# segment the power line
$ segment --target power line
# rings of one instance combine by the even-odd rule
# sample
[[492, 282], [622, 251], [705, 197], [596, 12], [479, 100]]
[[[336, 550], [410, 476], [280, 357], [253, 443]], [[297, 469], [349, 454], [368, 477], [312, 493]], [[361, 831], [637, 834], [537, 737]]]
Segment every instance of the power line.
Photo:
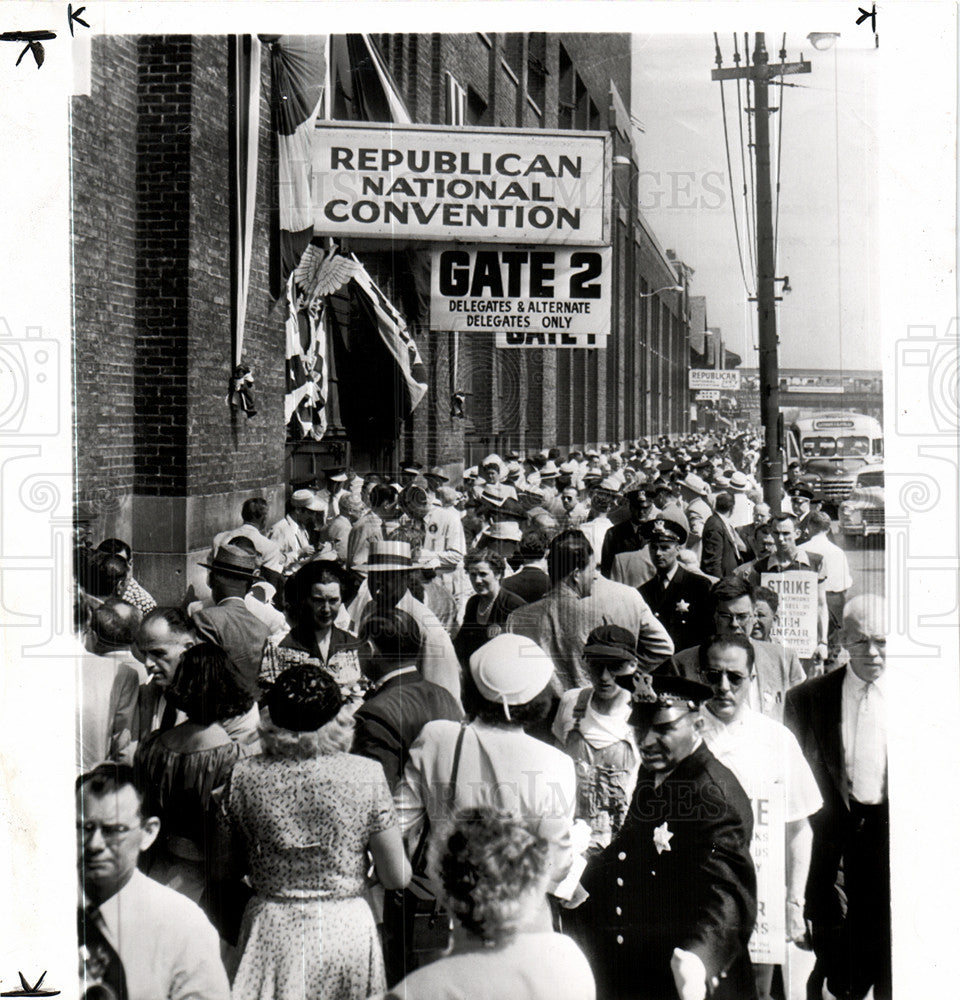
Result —
[[[739, 263], [744, 286], [748, 296], [752, 294], [746, 278], [746, 271], [742, 251], [736, 208], [735, 198], [733, 192], [733, 181], [724, 91], [722, 80], [720, 89], [724, 135], [725, 148], [728, 171], [728, 184], [730, 191], [731, 206], [733, 210], [733, 218]], [[718, 68], [722, 66], [722, 60], [717, 33], [714, 31], [714, 36], [716, 52], [716, 60]]]
[[778, 112], [779, 118], [777, 136], [777, 155], [775, 215], [774, 230], [774, 251], [775, 267], [779, 267], [779, 244], [778, 240], [779, 226], [779, 213], [781, 181], [782, 130], [783, 126], [783, 94], [784, 82], [782, 74], [786, 59], [786, 35], [784, 32], [780, 51], [781, 63], [780, 92]]
[[[752, 273], [756, 275], [756, 266], [754, 254], [754, 235], [751, 233], [748, 194], [747, 177], [743, 131], [743, 112], [741, 94], [740, 80], [737, 79], [737, 101], [741, 164], [745, 235]], [[735, 65], [739, 66], [740, 56], [736, 32], [733, 37], [734, 51], [733, 57]]]
[[[751, 105], [751, 91], [752, 77], [748, 74], [746, 83], [747, 103], [748, 149], [751, 151], [748, 157], [750, 165], [750, 223], [754, 237], [757, 231], [756, 226], [756, 202], [755, 153], [753, 137], [753, 120], [750, 116], [750, 108], [755, 106], [755, 96]], [[747, 69], [750, 69], [749, 42], [748, 33], [744, 32], [744, 45]]]

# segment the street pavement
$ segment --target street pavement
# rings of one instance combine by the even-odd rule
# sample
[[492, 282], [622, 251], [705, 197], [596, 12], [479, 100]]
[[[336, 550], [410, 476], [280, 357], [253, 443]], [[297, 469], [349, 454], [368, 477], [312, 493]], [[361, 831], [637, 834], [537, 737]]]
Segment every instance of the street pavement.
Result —
[[872, 536], [864, 540], [853, 536], [844, 536], [836, 526], [831, 539], [846, 552], [854, 583], [848, 594], [848, 598], [865, 593], [885, 594], [884, 561], [885, 552], [883, 535]]

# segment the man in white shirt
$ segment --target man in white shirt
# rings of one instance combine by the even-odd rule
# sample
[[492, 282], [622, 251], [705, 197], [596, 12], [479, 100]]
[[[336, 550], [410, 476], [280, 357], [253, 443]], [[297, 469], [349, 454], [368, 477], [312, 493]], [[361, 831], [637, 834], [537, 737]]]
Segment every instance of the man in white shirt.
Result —
[[[817, 960], [808, 988], [818, 994], [822, 983], [834, 997], [863, 998], [872, 987], [875, 1000], [887, 1000], [891, 997], [889, 819], [886, 773], [887, 745], [887, 699], [885, 669], [887, 616], [884, 598], [871, 594], [854, 597], [845, 607], [841, 639], [850, 659], [846, 667], [811, 680], [788, 692], [784, 720], [795, 734], [818, 782], [825, 806], [811, 821], [814, 835], [812, 859], [806, 894], [806, 915]], [[843, 871], [842, 896], [837, 886], [838, 872]]]
[[451, 593], [459, 605], [466, 602], [466, 579], [462, 569], [463, 559], [466, 553], [466, 541], [460, 512], [455, 507], [445, 507], [436, 495], [434, 484], [439, 482], [438, 475], [442, 470], [432, 469], [432, 475], [426, 480], [429, 506], [422, 519], [425, 533], [423, 549], [437, 554], [439, 561], [437, 569], [438, 578]]
[[258, 565], [262, 576], [277, 584], [283, 570], [285, 561], [278, 544], [263, 534], [268, 508], [268, 502], [260, 496], [246, 500], [242, 505], [241, 512], [242, 523], [239, 527], [220, 532], [214, 537], [209, 555], [210, 559], [221, 546], [238, 536], [246, 537], [252, 542], [257, 553]]
[[355, 568], [366, 573], [371, 600], [358, 614], [358, 626], [373, 614], [398, 608], [406, 612], [417, 622], [421, 635], [421, 649], [418, 666], [424, 678], [446, 689], [460, 702], [460, 666], [449, 634], [434, 613], [409, 593], [409, 583], [416, 566], [412, 557], [410, 543], [403, 541], [382, 541], [372, 540], [368, 562]]
[[89, 629], [85, 637], [85, 651], [78, 662], [78, 686], [81, 696], [77, 701], [77, 764], [82, 773], [107, 759], [132, 762], [136, 744], [135, 721], [142, 668], [129, 651], [142, 619], [138, 609], [111, 597], [93, 611]]
[[[754, 649], [748, 637], [739, 633], [713, 637], [699, 647], [700, 678], [711, 687], [714, 696], [705, 704], [703, 738], [715, 756], [735, 773], [760, 817], [782, 817], [783, 828], [771, 831], [770, 836], [784, 838], [784, 870], [766, 873], [772, 855], [753, 850], [761, 890], [769, 891], [772, 899], [779, 899], [780, 887], [785, 886], [785, 928], [787, 941], [805, 945], [806, 929], [803, 914], [803, 902], [811, 855], [812, 833], [808, 818], [819, 810], [823, 802], [817, 784], [793, 734], [784, 725], [749, 708], [749, 681], [754, 669]], [[769, 1000], [775, 964], [755, 960], [754, 967], [760, 1000]], [[758, 822], [754, 834], [764, 830], [767, 824]], [[780, 942], [763, 943], [776, 947]]]
[[734, 498], [734, 507], [730, 517], [730, 522], [734, 530], [752, 524], [754, 503], [748, 498], [747, 493], [751, 486], [750, 482], [744, 473], [737, 471], [730, 478], [729, 486]]
[[316, 513], [324, 511], [325, 507], [322, 501], [310, 490], [302, 489], [294, 492], [289, 500], [287, 514], [269, 529], [268, 538], [279, 546], [283, 561], [283, 570], [285, 574], [291, 573], [299, 561], [313, 554], [314, 549], [310, 542], [309, 530], [313, 525]]
[[588, 518], [578, 526], [590, 543], [599, 566], [603, 542], [608, 530], [614, 526], [607, 514], [617, 505], [621, 486], [621, 481], [609, 475], [590, 491], [590, 506]]
[[229, 1000], [230, 990], [220, 955], [218, 934], [199, 907], [183, 895], [148, 878], [137, 869], [138, 856], [152, 845], [160, 830], [160, 820], [143, 814], [141, 795], [135, 783], [135, 772], [127, 765], [105, 764], [79, 777], [77, 784], [77, 822], [78, 862], [82, 891], [78, 922], [82, 968], [82, 993], [99, 986], [98, 995], [111, 995], [133, 1000]]
[[828, 515], [820, 512], [809, 515], [808, 521], [809, 540], [799, 546], [800, 551], [812, 552], [821, 556], [826, 577], [824, 585], [826, 592], [827, 609], [829, 622], [828, 629], [828, 647], [832, 653], [838, 644], [847, 590], [852, 586], [853, 580], [846, 554], [842, 549], [830, 540], [831, 521]]

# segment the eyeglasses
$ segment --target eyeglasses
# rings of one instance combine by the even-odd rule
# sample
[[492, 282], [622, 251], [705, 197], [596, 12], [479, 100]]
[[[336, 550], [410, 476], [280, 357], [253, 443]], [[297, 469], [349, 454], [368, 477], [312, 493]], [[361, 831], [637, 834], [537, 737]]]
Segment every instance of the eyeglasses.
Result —
[[751, 620], [754, 616], [753, 612], [734, 614], [717, 612], [716, 617], [718, 621], [726, 625], [737, 624], [745, 624]]
[[77, 822], [76, 827], [77, 831], [86, 841], [99, 829], [105, 841], [110, 842], [117, 842], [136, 828], [125, 824], [104, 824], [92, 822], [81, 823]]
[[712, 686], [720, 684], [725, 676], [731, 689], [736, 690], [740, 688], [744, 683], [750, 679], [748, 675], [712, 668], [703, 668], [701, 673], [705, 680]]

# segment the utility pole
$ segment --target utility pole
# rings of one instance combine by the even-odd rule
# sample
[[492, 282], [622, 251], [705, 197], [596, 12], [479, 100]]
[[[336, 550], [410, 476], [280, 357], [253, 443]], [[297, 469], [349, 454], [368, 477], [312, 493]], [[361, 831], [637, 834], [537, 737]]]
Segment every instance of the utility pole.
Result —
[[757, 295], [759, 344], [760, 403], [765, 442], [761, 465], [764, 499], [775, 513], [780, 511], [783, 491], [782, 442], [780, 429], [778, 339], [775, 305], [777, 298], [775, 290], [775, 260], [770, 169], [769, 114], [780, 109], [770, 109], [768, 88], [771, 77], [811, 72], [811, 63], [802, 60], [797, 63], [787, 63], [785, 50], [780, 50], [781, 63], [770, 66], [763, 32], [756, 32], [752, 64], [742, 68], [718, 68], [712, 71], [713, 81], [748, 79], [754, 83], [756, 204]]

